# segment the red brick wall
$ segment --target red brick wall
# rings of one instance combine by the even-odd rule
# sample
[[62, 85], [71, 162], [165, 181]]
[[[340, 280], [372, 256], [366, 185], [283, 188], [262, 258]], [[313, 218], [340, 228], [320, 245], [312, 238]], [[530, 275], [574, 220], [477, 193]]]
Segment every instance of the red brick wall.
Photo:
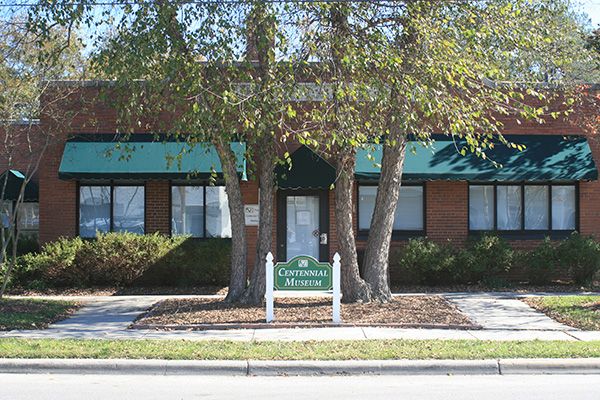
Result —
[[146, 233], [157, 233], [170, 234], [170, 181], [152, 180], [146, 182], [145, 187], [146, 207], [145, 211], [146, 215], [145, 227]]
[[[44, 242], [53, 240], [61, 236], [72, 236], [76, 234], [76, 182], [58, 180], [58, 170], [64, 144], [60, 142], [47, 151], [40, 173], [40, 239]], [[431, 181], [425, 183], [426, 209], [426, 233], [428, 237], [440, 241], [451, 239], [457, 243], [464, 243], [468, 234], [468, 184], [463, 182]], [[117, 115], [114, 109], [98, 102], [99, 90], [94, 85], [78, 89], [67, 97], [69, 101], [64, 108], [72, 111], [72, 123], [64, 131], [64, 136], [75, 133], [97, 133], [114, 134], [118, 132]], [[169, 183], [165, 181], [149, 181], [146, 185], [146, 231], [169, 233]], [[580, 183], [580, 225], [582, 233], [600, 236], [600, 181]], [[585, 134], [582, 130], [565, 120], [551, 120], [542, 125], [532, 122], [517, 123], [514, 119], [503, 118], [506, 134]], [[329, 191], [330, 209], [329, 244], [331, 258], [337, 249], [337, 235], [335, 224], [333, 191]], [[257, 182], [242, 182], [242, 189], [245, 204], [258, 204]], [[248, 246], [248, 266], [254, 265], [257, 227], [246, 227]], [[600, 164], [600, 139], [591, 136], [590, 144], [596, 161]], [[58, 122], [47, 116], [42, 116], [41, 125], [43, 129], [52, 129]], [[152, 131], [150, 122], [135, 126], [134, 133], [142, 133]], [[536, 241], [521, 241], [514, 244], [520, 246], [532, 246]], [[273, 247], [276, 251], [276, 223], [273, 223]], [[287, 142], [286, 149], [292, 152], [296, 145]], [[157, 118], [163, 122], [169, 119], [170, 115], [162, 115]], [[362, 249], [366, 242], [358, 240], [357, 246]], [[393, 244], [401, 246], [401, 240]], [[275, 208], [275, 222], [278, 212]], [[356, 198], [354, 204], [356, 216]], [[356, 220], [353, 226], [356, 232]]]

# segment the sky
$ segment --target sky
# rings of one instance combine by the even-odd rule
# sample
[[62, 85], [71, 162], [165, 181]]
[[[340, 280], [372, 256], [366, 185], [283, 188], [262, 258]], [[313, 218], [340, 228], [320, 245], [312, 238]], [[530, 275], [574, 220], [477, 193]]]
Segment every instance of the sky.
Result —
[[581, 0], [582, 10], [587, 13], [591, 20], [593, 26], [597, 28], [600, 23], [600, 0]]

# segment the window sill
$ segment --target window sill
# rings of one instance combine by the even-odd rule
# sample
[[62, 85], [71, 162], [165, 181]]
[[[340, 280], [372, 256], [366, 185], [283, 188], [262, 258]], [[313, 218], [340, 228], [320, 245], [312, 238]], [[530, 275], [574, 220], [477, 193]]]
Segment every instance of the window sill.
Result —
[[561, 240], [566, 239], [573, 233], [577, 231], [573, 230], [566, 230], [564, 231], [469, 231], [469, 238], [478, 238], [485, 234], [491, 234], [507, 240], [542, 240], [548, 236], [551, 240]]
[[[425, 237], [425, 231], [393, 231], [392, 234], [392, 239], [391, 237], [392, 242], [399, 241], [407, 241], [414, 238]], [[359, 231], [356, 236], [356, 241], [367, 241], [369, 233], [369, 231]]]

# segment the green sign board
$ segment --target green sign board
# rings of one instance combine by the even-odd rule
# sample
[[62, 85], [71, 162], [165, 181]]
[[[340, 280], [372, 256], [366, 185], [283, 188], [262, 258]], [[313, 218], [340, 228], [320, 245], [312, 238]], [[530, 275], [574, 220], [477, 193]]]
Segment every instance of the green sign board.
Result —
[[275, 290], [280, 290], [299, 291], [303, 290], [308, 291], [331, 291], [333, 288], [333, 277], [332, 266], [328, 263], [320, 262], [309, 256], [297, 256], [287, 262], [283, 262], [277, 263], [274, 267], [274, 286]]

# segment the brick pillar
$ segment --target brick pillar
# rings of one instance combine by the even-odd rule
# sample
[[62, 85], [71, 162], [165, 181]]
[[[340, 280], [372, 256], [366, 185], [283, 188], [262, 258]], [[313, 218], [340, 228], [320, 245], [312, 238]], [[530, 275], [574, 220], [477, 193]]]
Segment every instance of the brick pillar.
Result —
[[71, 180], [67, 181], [58, 179], [58, 171], [64, 147], [64, 143], [60, 143], [52, 146], [47, 149], [41, 164], [39, 171], [39, 188], [40, 212], [39, 235], [40, 244], [56, 240], [60, 237], [74, 237], [78, 232], [77, 224], [76, 182]]
[[157, 232], [168, 235], [170, 232], [170, 186], [169, 181], [163, 180], [152, 180], [146, 182], [145, 188], [146, 194], [146, 233], [155, 233]]
[[441, 242], [450, 239], [457, 243], [464, 243], [468, 235], [468, 182], [430, 181], [425, 183], [426, 201], [426, 235], [433, 240]]

